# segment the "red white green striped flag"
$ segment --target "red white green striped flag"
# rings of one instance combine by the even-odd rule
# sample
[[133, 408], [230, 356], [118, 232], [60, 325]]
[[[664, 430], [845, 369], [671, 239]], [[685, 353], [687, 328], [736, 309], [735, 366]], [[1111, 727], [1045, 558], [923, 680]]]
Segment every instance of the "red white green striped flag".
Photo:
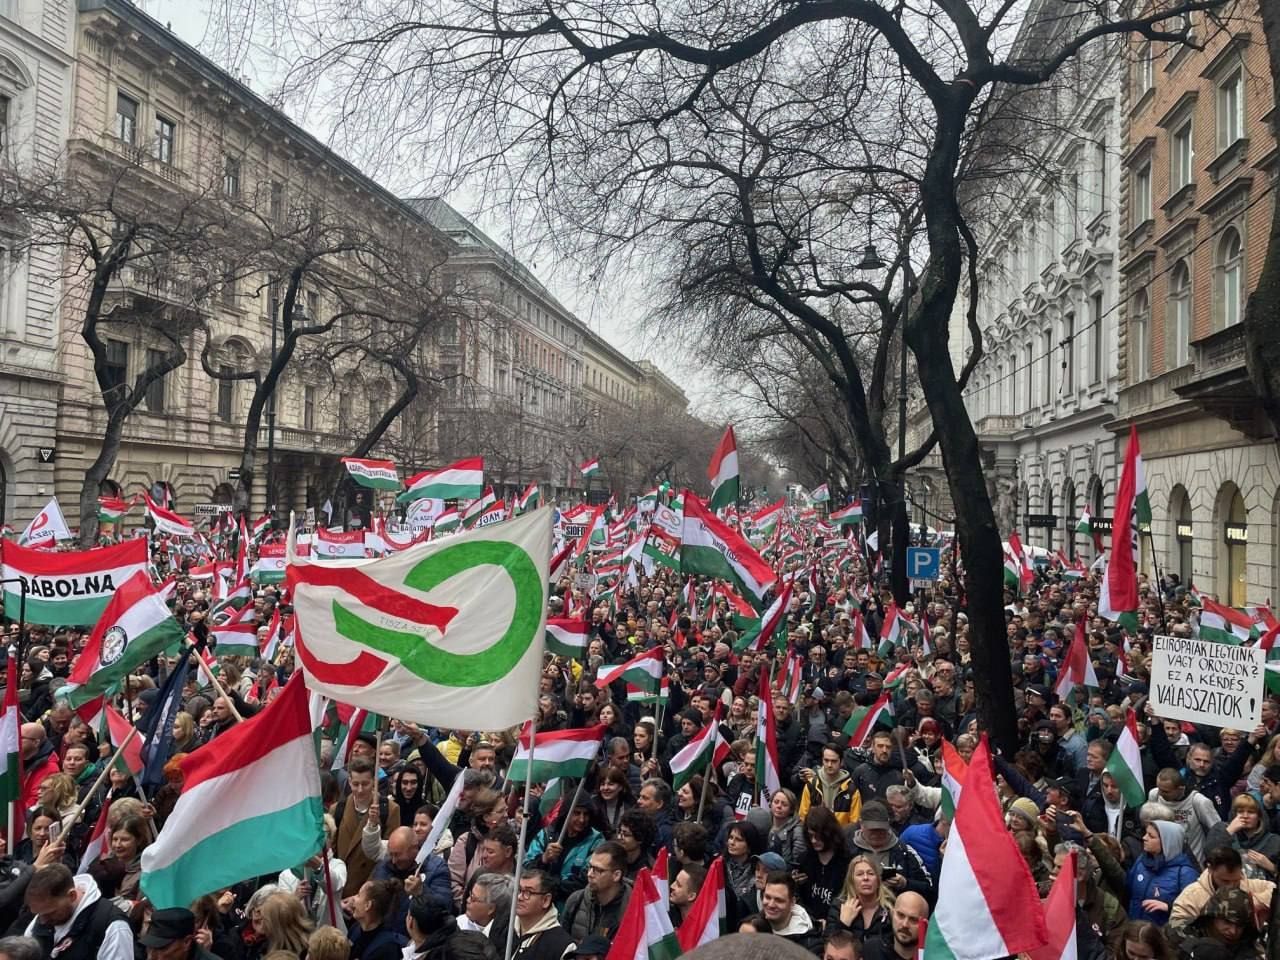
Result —
[[705, 508], [691, 491], [684, 491], [681, 557], [681, 572], [728, 580], [758, 610], [764, 609], [764, 597], [777, 580], [776, 574], [743, 537]]
[[1108, 759], [1106, 770], [1113, 777], [1125, 800], [1126, 805], [1139, 808], [1147, 799], [1143, 776], [1135, 712], [1131, 708], [1127, 713], [1125, 726], [1118, 737], [1115, 748]]
[[473, 500], [463, 511], [461, 519], [463, 527], [468, 529], [476, 525], [480, 518], [498, 502], [492, 487], [486, 486], [478, 498]]
[[1098, 608], [1099, 615], [1109, 620], [1122, 621], [1136, 627], [1136, 613], [1138, 606], [1137, 574], [1140, 526], [1151, 522], [1151, 512], [1136, 426], [1131, 425], [1125, 460], [1117, 489], [1113, 519], [1111, 545], [1100, 590]]
[[1028, 952], [1029, 960], [1077, 960], [1078, 954], [1077, 931], [1077, 852], [1071, 849], [1055, 878], [1048, 897], [1044, 903], [1044, 913], [1048, 940], [1045, 945]]
[[1257, 621], [1246, 613], [1217, 603], [1206, 597], [1202, 600], [1203, 606], [1198, 615], [1199, 625], [1199, 635], [1201, 639], [1236, 645], [1243, 644], [1256, 635]]
[[408, 502], [426, 497], [444, 500], [468, 500], [480, 497], [484, 489], [483, 477], [484, 471], [484, 457], [471, 457], [437, 469], [424, 471], [406, 480], [406, 489], [397, 498], [398, 502]]
[[579, 465], [579, 470], [582, 477], [587, 478], [599, 472], [600, 467], [598, 458], [593, 458]]
[[631, 684], [651, 691], [656, 689], [665, 672], [665, 664], [664, 651], [660, 646], [646, 651], [621, 664], [601, 666], [596, 677], [595, 686], [602, 689], [620, 678]]
[[107, 523], [117, 523], [130, 509], [132, 502], [117, 497], [102, 496], [98, 498], [98, 517], [100, 522]]
[[863, 516], [861, 500], [856, 499], [847, 506], [831, 512], [830, 519], [839, 526], [854, 525], [862, 521]]
[[391, 460], [367, 459], [344, 457], [341, 461], [345, 466], [349, 475], [358, 485], [369, 488], [382, 490], [399, 491], [402, 486], [395, 463]]
[[20, 594], [19, 580], [26, 584], [25, 618], [27, 622], [53, 626], [84, 626], [97, 621], [118, 587], [135, 574], [149, 572], [148, 544], [144, 538], [132, 538], [120, 544], [85, 550], [58, 552], [23, 547], [11, 541], [5, 541], [0, 547], [0, 578], [3, 582], [5, 616], [14, 621], [19, 620]]
[[890, 695], [886, 690], [872, 705], [858, 707], [854, 710], [842, 731], [848, 738], [848, 744], [852, 747], [861, 747], [870, 736], [876, 726], [893, 727], [893, 710]]
[[1049, 941], [1043, 913], [1031, 872], [1005, 827], [996, 794], [987, 739], [984, 735], [972, 758], [951, 828], [938, 886], [938, 907], [929, 924], [924, 953], [925, 960], [993, 960], [1035, 950]]
[[628, 683], [626, 685], [626, 701], [647, 704], [665, 704], [669, 702], [670, 696], [670, 682], [668, 677], [664, 676], [659, 682], [656, 690]]
[[518, 745], [507, 774], [508, 781], [545, 783], [557, 778], [581, 778], [586, 776], [597, 756], [607, 728], [603, 725], [554, 731], [538, 731], [530, 750], [530, 731], [527, 725], [520, 733]]
[[546, 649], [555, 655], [568, 657], [580, 660], [584, 660], [589, 637], [588, 622], [580, 617], [548, 617], [546, 624]]
[[760, 619], [757, 625], [747, 630], [735, 646], [738, 653], [747, 650], [760, 652], [764, 650], [769, 642], [776, 637], [780, 646], [785, 644], [785, 635], [779, 635], [778, 630], [786, 618], [792, 597], [793, 587], [789, 580]]
[[681, 951], [688, 952], [702, 945], [713, 941], [726, 933], [727, 917], [726, 885], [723, 858], [718, 856], [712, 862], [697, 896], [677, 934]]
[[755, 783], [763, 804], [767, 806], [774, 793], [781, 788], [780, 762], [776, 736], [776, 725], [767, 670], [761, 670], [759, 681], [755, 755]]
[[680, 955], [681, 951], [667, 908], [660, 895], [650, 870], [643, 867], [636, 876], [628, 904], [605, 960], [673, 960]]
[[941, 806], [948, 820], [954, 819], [955, 807], [960, 797], [968, 766], [950, 741], [942, 739], [942, 752], [943, 768], [941, 772]]
[[516, 499], [514, 504], [515, 512], [517, 516], [536, 508], [539, 504], [540, 496], [540, 492], [539, 485], [535, 482], [528, 485], [519, 495]]
[[1085, 619], [1083, 615], [1077, 622], [1075, 635], [1066, 653], [1061, 674], [1056, 686], [1056, 693], [1060, 699], [1066, 699], [1075, 686], [1084, 686], [1098, 689], [1099, 683], [1093, 664], [1090, 659], [1085, 626]]
[[712, 490], [711, 496], [708, 502], [708, 508], [714, 512], [737, 503], [740, 485], [738, 457], [733, 426], [728, 425], [714, 452], [708, 468], [708, 476]]
[[3, 701], [3, 710], [0, 714], [0, 748], [6, 760], [0, 784], [0, 793], [6, 804], [6, 837], [9, 851], [14, 849], [22, 836], [24, 824], [24, 812], [21, 808], [21, 786], [22, 774], [20, 729], [22, 721], [20, 710], [18, 691], [20, 676], [16, 663], [14, 649], [10, 648], [7, 659], [7, 679]]
[[85, 846], [78, 869], [78, 873], [86, 873], [95, 861], [106, 858], [110, 847], [110, 838], [108, 826], [108, 817], [111, 804], [103, 802], [100, 815]]
[[730, 747], [720, 732], [722, 703], [717, 701], [712, 720], [690, 739], [688, 743], [671, 758], [670, 765], [673, 777], [673, 788], [678, 790], [695, 775], [706, 770], [709, 762], [711, 770], [715, 770], [729, 757]]
[[139, 665], [182, 641], [184, 634], [162, 597], [156, 592], [147, 573], [139, 572], [120, 585], [95, 626], [83, 650], [75, 661], [66, 685], [59, 693], [74, 707], [100, 696], [115, 692], [125, 677]]
[[194, 533], [194, 524], [174, 511], [155, 503], [146, 492], [142, 494], [148, 515], [152, 520], [157, 532], [180, 537], [191, 537]]
[[880, 641], [878, 652], [882, 659], [889, 659], [902, 641], [903, 618], [895, 602], [891, 600], [885, 611], [880, 634]]

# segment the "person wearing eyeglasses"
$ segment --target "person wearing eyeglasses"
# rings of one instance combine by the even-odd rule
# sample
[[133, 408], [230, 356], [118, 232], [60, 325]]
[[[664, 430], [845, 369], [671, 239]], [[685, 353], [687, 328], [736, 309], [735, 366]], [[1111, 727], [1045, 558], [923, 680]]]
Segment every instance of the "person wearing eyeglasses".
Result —
[[515, 946], [512, 960], [560, 960], [574, 953], [575, 944], [571, 936], [560, 924], [554, 902], [555, 880], [551, 874], [543, 870], [533, 869], [524, 871], [517, 888]]

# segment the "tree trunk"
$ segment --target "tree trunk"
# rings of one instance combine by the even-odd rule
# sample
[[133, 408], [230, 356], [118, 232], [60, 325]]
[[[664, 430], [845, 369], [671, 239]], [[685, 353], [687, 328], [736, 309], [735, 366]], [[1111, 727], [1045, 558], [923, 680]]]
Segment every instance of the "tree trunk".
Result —
[[[1280, 445], [1280, 206], [1273, 212], [1267, 251], [1262, 272], [1257, 285], [1248, 298], [1244, 318], [1247, 365], [1251, 380], [1259, 396], [1262, 408], [1271, 424], [1276, 441]], [[1273, 91], [1280, 91], [1280, 3], [1260, 3], [1264, 36], [1267, 44]], [[1273, 116], [1272, 129], [1274, 135], [1280, 139], [1280, 116]]]
[[99, 530], [98, 511], [98, 499], [102, 484], [108, 477], [118, 458], [127, 411], [118, 406], [108, 412], [108, 418], [98, 455], [85, 472], [80, 495], [80, 517], [79, 544], [81, 548], [89, 548], [95, 544]]
[[896, 495], [893, 506], [892, 519], [891, 585], [896, 602], [901, 609], [911, 598], [911, 593], [907, 570], [907, 549], [910, 544], [910, 527], [904, 492], [902, 475], [897, 475], [893, 487]]

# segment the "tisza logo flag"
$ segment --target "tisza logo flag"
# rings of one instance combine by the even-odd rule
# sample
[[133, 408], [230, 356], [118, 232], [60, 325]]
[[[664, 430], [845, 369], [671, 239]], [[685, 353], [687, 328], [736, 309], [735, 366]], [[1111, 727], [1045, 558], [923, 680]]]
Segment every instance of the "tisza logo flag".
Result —
[[19, 543], [25, 546], [51, 546], [58, 541], [71, 540], [72, 536], [56, 498], [54, 496], [27, 526], [19, 539]]
[[743, 537], [703, 507], [691, 492], [685, 491], [682, 531], [681, 573], [698, 574], [729, 581], [759, 610], [764, 609], [764, 597], [777, 578], [773, 571]]
[[[134, 574], [148, 570], [147, 540], [138, 538], [121, 544], [82, 551], [59, 553], [21, 547], [9, 541], [0, 544], [0, 576], [7, 581], [18, 577], [26, 586], [26, 622], [54, 626], [83, 626], [95, 623], [118, 586]], [[4, 587], [4, 615], [13, 620], [18, 620], [21, 592], [18, 582], [5, 582]]]
[[358, 485], [374, 489], [398, 491], [402, 487], [394, 461], [345, 457], [340, 461], [345, 465], [349, 475]]
[[417, 546], [386, 558], [365, 563], [337, 560], [322, 565], [290, 559], [287, 574], [297, 625], [296, 652], [310, 690], [373, 712], [463, 729], [493, 729], [520, 724], [533, 715], [543, 658], [548, 559], [551, 554], [551, 509], [542, 509], [511, 521]]

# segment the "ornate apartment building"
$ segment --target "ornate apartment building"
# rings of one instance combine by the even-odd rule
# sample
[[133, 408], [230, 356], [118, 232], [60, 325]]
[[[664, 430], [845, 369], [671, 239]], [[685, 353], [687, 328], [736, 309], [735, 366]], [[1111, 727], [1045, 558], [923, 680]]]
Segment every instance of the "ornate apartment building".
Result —
[[[104, 181], [145, 200], [141, 214], [162, 223], [168, 210], [220, 224], [226, 250], [206, 251], [204, 274], [184, 249], [141, 249], [112, 282], [105, 305], [113, 320], [102, 326], [111, 378], [127, 386], [170, 346], [160, 334], [170, 332], [186, 351], [187, 361], [154, 385], [127, 422], [119, 458], [103, 492], [166, 489], [180, 512], [200, 516], [210, 505], [231, 503], [254, 381], [210, 376], [265, 371], [284, 331], [283, 302], [292, 270], [307, 265], [294, 310], [294, 323], [335, 322], [329, 333], [300, 341], [260, 432], [253, 511], [265, 509], [268, 483], [275, 478], [275, 502], [282, 511], [320, 507], [339, 483], [338, 457], [348, 454], [396, 393], [390, 371], [349, 344], [373, 345], [396, 334], [395, 318], [413, 316], [430, 293], [432, 270], [445, 262], [453, 244], [413, 210], [126, 0], [79, 0], [74, 95], [66, 154], [71, 173]], [[86, 466], [97, 456], [106, 419], [91, 356], [80, 335], [86, 292], [83, 276], [71, 276], [61, 305], [58, 373], [61, 381], [54, 470], [58, 495], [69, 513], [77, 501]], [[434, 427], [429, 417], [402, 418], [387, 441], [410, 429], [429, 435]], [[421, 287], [394, 285], [377, 274], [394, 270], [399, 275], [422, 274]], [[426, 340], [412, 348], [421, 370], [433, 369]], [[267, 476], [268, 447], [274, 459], [274, 474]], [[145, 312], [151, 325], [129, 321]], [[208, 347], [208, 370], [200, 357]]]
[[[1122, 170], [1124, 240], [1120, 251], [1126, 332], [1121, 349], [1124, 382], [1114, 429], [1125, 432], [1130, 422], [1138, 425], [1153, 513], [1153, 539], [1162, 568], [1236, 606], [1279, 597], [1280, 466], [1270, 428], [1262, 418], [1246, 374], [1242, 319], [1246, 298], [1260, 276], [1275, 200], [1279, 153], [1269, 124], [1276, 107], [1257, 0], [1243, 0], [1225, 10], [1225, 29], [1198, 13], [1192, 24], [1206, 48], [1202, 50], [1135, 41], [1129, 47], [1122, 104], [1128, 119]], [[1144, 550], [1144, 564], [1151, 569], [1150, 551]]]
[[[1104, 426], [1115, 418], [1121, 371], [1118, 362], [1119, 253], [1121, 224], [1117, 198], [1124, 131], [1121, 98], [1125, 74], [1125, 47], [1119, 40], [1096, 43], [1064, 69], [1053, 86], [1033, 93], [1044, 126], [1029, 126], [1025, 135], [1033, 146], [1027, 172], [994, 189], [984, 182], [970, 201], [983, 259], [978, 312], [985, 353], [966, 390], [966, 402], [982, 445], [1001, 534], [1017, 529], [1024, 542], [1073, 555], [1088, 544], [1073, 531], [1085, 503], [1100, 518], [1109, 510], [1118, 476], [1114, 435]], [[957, 302], [951, 340], [957, 370], [973, 345], [964, 321], [968, 291]], [[1058, 0], [1035, 3], [1027, 22], [1037, 24], [1055, 19]], [[1074, 17], [1062, 16], [1062, 29], [1074, 29]], [[1023, 44], [1038, 34], [1024, 27]], [[1004, 199], [990, 209], [992, 193]]]
[[[59, 301], [62, 293], [60, 256], [47, 245], [32, 245], [22, 223], [0, 213], [0, 523], [25, 524], [54, 492], [55, 435], [59, 381], [57, 366]], [[59, 162], [67, 135], [70, 114], [75, 20], [73, 0], [0, 0], [0, 171], [27, 174]]]

